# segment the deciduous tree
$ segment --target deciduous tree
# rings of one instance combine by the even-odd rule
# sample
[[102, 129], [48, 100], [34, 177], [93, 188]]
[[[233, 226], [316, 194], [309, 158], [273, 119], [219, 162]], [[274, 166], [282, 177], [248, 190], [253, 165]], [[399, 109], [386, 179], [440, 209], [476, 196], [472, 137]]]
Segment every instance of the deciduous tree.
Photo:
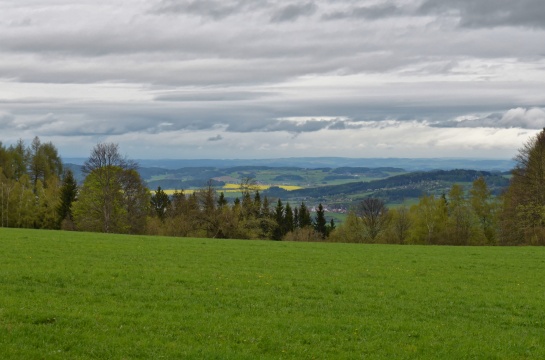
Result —
[[359, 203], [356, 209], [357, 215], [362, 219], [365, 235], [369, 240], [372, 243], [376, 242], [380, 234], [386, 230], [389, 221], [388, 210], [383, 200], [377, 198], [369, 197]]
[[515, 158], [517, 163], [515, 168], [512, 172], [512, 176], [509, 187], [505, 195], [502, 213], [502, 232], [501, 243], [506, 245], [523, 244], [538, 244], [545, 245], [545, 133], [545, 129], [530, 139], [520, 150]]
[[93, 231], [127, 233], [136, 233], [143, 232], [145, 228], [146, 216], [150, 203], [149, 192], [136, 170], [136, 163], [120, 155], [117, 143], [102, 143], [96, 145], [92, 150], [89, 159], [84, 163], [83, 170], [87, 175], [74, 208], [74, 217], [78, 228]]

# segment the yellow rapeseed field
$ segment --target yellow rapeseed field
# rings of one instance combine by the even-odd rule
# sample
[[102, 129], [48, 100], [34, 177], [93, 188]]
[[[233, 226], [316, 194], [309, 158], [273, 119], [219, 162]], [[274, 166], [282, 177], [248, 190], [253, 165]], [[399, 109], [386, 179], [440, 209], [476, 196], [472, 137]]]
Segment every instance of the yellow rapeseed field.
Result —
[[[251, 186], [257, 190], [261, 191], [266, 190], [273, 186], [277, 186], [285, 190], [290, 191], [295, 190], [303, 188], [299, 186], [287, 185], [266, 185], [261, 184], [257, 185]], [[240, 184], [231, 183], [227, 183], [220, 189], [223, 191], [227, 192], [231, 191], [236, 192], [240, 191]]]
[[[269, 189], [272, 186], [277, 186], [285, 190], [289, 191], [301, 189], [303, 187], [291, 185], [256, 185], [254, 188], [257, 190], [261, 191]], [[229, 192], [240, 192], [240, 184], [228, 183], [222, 187], [217, 189], [218, 191]], [[176, 191], [173, 189], [162, 190], [168, 195], [173, 195]], [[189, 195], [187, 194], [191, 194], [196, 190], [183, 190], [184, 194]], [[180, 192], [180, 190], [177, 191]]]

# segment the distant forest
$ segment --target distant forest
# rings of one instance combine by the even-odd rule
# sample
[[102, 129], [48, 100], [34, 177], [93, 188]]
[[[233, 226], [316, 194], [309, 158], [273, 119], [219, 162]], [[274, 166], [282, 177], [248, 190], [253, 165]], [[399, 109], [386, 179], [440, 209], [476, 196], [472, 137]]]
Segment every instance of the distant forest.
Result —
[[[0, 143], [0, 226], [119, 233], [220, 238], [413, 244], [490, 245], [545, 245], [545, 165], [545, 133], [541, 132], [520, 149], [512, 172], [465, 170], [442, 170], [411, 172], [395, 167], [368, 168], [347, 166], [306, 169], [293, 167], [275, 168], [275, 175], [270, 166], [196, 167], [173, 170], [154, 168], [139, 168], [137, 163], [121, 155], [117, 144], [101, 143], [91, 149], [89, 158], [80, 166], [63, 163], [53, 143], [44, 143], [37, 137], [28, 145], [21, 140], [8, 146]], [[348, 214], [342, 225], [327, 217], [328, 204], [324, 201], [344, 201]], [[274, 186], [261, 190], [259, 177], [274, 182], [300, 183], [306, 186], [289, 191]], [[240, 175], [235, 199], [217, 188], [235, 179], [234, 174]], [[405, 202], [406, 198], [416, 198], [412, 205]], [[177, 189], [167, 195], [164, 188]], [[387, 206], [397, 202], [399, 206]]]

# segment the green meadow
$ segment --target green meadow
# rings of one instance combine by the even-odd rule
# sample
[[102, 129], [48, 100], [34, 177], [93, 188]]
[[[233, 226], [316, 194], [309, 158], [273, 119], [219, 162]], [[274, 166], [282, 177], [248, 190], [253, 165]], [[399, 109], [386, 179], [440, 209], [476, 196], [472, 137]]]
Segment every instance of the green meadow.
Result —
[[12, 229], [0, 229], [0, 359], [391, 359], [545, 359], [545, 247], [453, 247], [373, 245], [170, 238]]

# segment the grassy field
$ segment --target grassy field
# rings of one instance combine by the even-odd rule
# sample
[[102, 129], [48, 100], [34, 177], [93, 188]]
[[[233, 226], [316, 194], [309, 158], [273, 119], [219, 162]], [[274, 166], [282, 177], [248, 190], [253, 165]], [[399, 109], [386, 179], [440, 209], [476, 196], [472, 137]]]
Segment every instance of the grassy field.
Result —
[[514, 248], [386, 246], [165, 238], [28, 230], [0, 229], [0, 359], [280, 359], [467, 359], [545, 359], [545, 248], [529, 247]]

